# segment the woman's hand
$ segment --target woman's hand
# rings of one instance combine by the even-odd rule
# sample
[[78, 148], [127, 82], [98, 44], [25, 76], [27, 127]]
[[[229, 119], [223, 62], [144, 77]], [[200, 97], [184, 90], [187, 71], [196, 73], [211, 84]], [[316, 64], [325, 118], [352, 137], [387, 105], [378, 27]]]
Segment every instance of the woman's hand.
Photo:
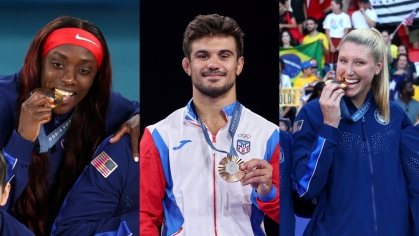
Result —
[[40, 131], [40, 125], [47, 123], [51, 120], [52, 110], [50, 102], [54, 102], [52, 98], [39, 92], [36, 92], [25, 101], [21, 106], [21, 110], [19, 120], [19, 124], [17, 132], [24, 138], [32, 142], [36, 140]]
[[132, 152], [134, 161], [138, 163], [139, 151], [139, 147], [140, 127], [140, 114], [136, 114], [138, 115], [135, 115], [121, 126], [121, 127], [114, 136], [110, 139], [110, 143], [116, 143], [124, 134], [129, 133], [131, 136]]
[[339, 124], [341, 118], [340, 101], [345, 94], [345, 90], [341, 89], [339, 84], [331, 83], [327, 85], [326, 85], [323, 90], [321, 95], [319, 101], [324, 118], [324, 123], [333, 127], [337, 128]]

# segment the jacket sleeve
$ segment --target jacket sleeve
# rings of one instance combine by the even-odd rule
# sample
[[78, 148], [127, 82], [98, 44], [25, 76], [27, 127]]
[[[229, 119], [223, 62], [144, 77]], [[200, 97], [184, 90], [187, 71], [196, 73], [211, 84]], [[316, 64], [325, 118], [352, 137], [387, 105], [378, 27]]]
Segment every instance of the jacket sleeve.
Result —
[[8, 171], [7, 182], [11, 184], [11, 188], [8, 200], [5, 206], [1, 207], [4, 211], [9, 212], [28, 183], [29, 179], [28, 175], [28, 171], [31, 153], [35, 145], [36, 144], [23, 138], [15, 131], [16, 120], [18, 89], [20, 81], [20, 72], [10, 76], [0, 76], [0, 108], [1, 112], [0, 119], [0, 129], [1, 133], [0, 138], [0, 149], [3, 153], [5, 159], [8, 166]]
[[[101, 235], [114, 236], [138, 235], [139, 211], [138, 181], [139, 175], [138, 163], [135, 163], [131, 156], [131, 144], [129, 135], [124, 135], [120, 141], [111, 145], [106, 145], [99, 156], [101, 159], [95, 158], [95, 162], [90, 163], [76, 182], [66, 198], [62, 206], [55, 222], [52, 228], [52, 235]], [[108, 173], [107, 178], [100, 173]], [[113, 172], [114, 162], [117, 166]], [[108, 156], [112, 161], [108, 161]]]
[[151, 134], [148, 128], [146, 128], [140, 143], [140, 234], [146, 236], [154, 236], [158, 235], [158, 227], [162, 225], [163, 221], [163, 200], [165, 193], [165, 180], [159, 153], [155, 145]]
[[413, 229], [414, 233], [411, 235], [419, 235], [419, 144], [419, 125], [415, 126], [410, 126], [402, 130], [400, 147], [401, 153], [403, 170], [407, 180], [409, 195], [409, 200], [410, 210], [412, 215], [413, 221]]
[[278, 223], [279, 223], [280, 197], [279, 174], [279, 167], [280, 169], [279, 162], [279, 132], [276, 130], [269, 140], [267, 146], [267, 154], [265, 154], [270, 156], [269, 161], [273, 168], [272, 181], [273, 185], [270, 192], [265, 196], [261, 196], [257, 195], [256, 201], [258, 205], [260, 210], [261, 210], [272, 219]]
[[130, 101], [128, 100], [120, 94], [116, 92], [112, 91], [109, 104], [107, 115], [106, 126], [106, 136], [114, 134], [121, 126], [123, 124], [128, 120], [135, 115], [140, 113], [140, 104], [136, 101]]
[[316, 198], [320, 193], [327, 181], [328, 173], [332, 163], [332, 157], [337, 145], [338, 129], [322, 123], [323, 118], [320, 118], [321, 122], [316, 122], [312, 114], [308, 114], [306, 107], [303, 107], [295, 120], [293, 138], [294, 142], [293, 146], [292, 169], [293, 180], [297, 191], [300, 197], [304, 197], [308, 199]]
[[7, 182], [11, 184], [11, 189], [9, 195], [8, 200], [6, 204], [2, 209], [7, 212], [10, 212], [16, 201], [29, 182], [29, 176], [28, 172], [30, 161], [32, 151], [35, 145], [35, 143], [27, 140], [22, 137], [14, 130], [7, 144], [2, 151], [5, 159], [8, 166], [7, 175]]

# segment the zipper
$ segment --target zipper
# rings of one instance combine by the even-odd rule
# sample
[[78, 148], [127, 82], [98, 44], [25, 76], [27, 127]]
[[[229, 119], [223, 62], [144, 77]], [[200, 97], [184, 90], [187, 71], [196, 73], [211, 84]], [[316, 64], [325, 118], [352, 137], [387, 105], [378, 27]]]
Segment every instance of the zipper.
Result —
[[366, 143], [367, 148], [368, 152], [369, 163], [370, 167], [371, 179], [371, 188], [373, 208], [374, 222], [375, 233], [376, 235], [378, 234], [377, 219], [376, 209], [375, 196], [374, 182], [373, 173], [373, 166], [372, 161], [371, 152], [367, 136], [366, 128], [366, 124], [364, 116], [362, 118], [363, 136], [363, 138]]
[[[212, 150], [213, 158], [213, 183], [214, 201], [214, 231], [216, 236], [217, 236], [217, 231], [216, 214], [217, 210], [216, 205], [217, 207], [216, 196], [216, 151], [214, 150]], [[212, 142], [215, 143], [216, 141], [216, 135], [212, 135]]]
[[58, 114], [55, 118], [54, 123], [55, 126], [58, 126], [59, 124]]
[[[216, 151], [214, 150], [212, 150], [213, 158], [213, 184], [214, 200], [213, 205], [214, 203], [214, 230], [215, 236], [218, 236], [217, 230], [216, 217], [216, 209], [217, 211], [216, 205], [217, 207], [216, 200], [216, 171], [217, 167], [216, 160]], [[222, 126], [215, 134], [215, 135], [209, 130], [207, 126], [206, 127], [207, 133], [208, 131], [210, 135], [211, 134], [212, 139], [212, 143], [216, 143], [216, 136], [220, 130], [228, 124], [228, 118], [227, 114], [223, 111], [227, 118], [227, 123]], [[195, 123], [190, 122], [193, 124]], [[199, 123], [198, 126], [200, 126]], [[232, 137], [233, 139], [235, 138], [233, 137]]]

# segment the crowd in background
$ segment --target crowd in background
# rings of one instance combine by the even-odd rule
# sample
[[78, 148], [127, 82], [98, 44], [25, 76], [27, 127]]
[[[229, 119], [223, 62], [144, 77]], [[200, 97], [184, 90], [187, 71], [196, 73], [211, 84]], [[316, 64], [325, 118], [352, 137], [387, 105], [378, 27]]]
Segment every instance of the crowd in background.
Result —
[[[280, 79], [283, 88], [290, 87], [301, 89], [300, 107], [282, 107], [280, 111], [281, 122], [283, 127], [288, 127], [287, 132], [291, 131], [294, 120], [299, 108], [308, 102], [320, 96], [326, 80], [336, 78], [335, 72], [339, 53], [339, 44], [343, 37], [348, 34], [351, 30], [361, 28], [375, 28], [380, 31], [386, 45], [388, 65], [390, 76], [390, 100], [395, 101], [404, 109], [413, 124], [418, 120], [419, 106], [418, 98], [419, 92], [415, 94], [415, 90], [418, 90], [419, 80], [415, 65], [415, 61], [419, 63], [419, 59], [412, 59], [408, 52], [419, 50], [419, 24], [403, 25], [397, 32], [393, 32], [394, 28], [383, 27], [379, 23], [378, 17], [369, 0], [279, 0], [279, 36], [280, 50], [295, 47], [299, 45], [309, 44], [318, 41], [322, 47], [322, 58], [320, 62], [313, 58], [306, 61], [302, 61], [300, 66], [301, 72], [297, 77], [291, 78], [284, 73]], [[280, 57], [280, 64], [283, 72], [287, 65]], [[406, 32], [403, 36], [398, 31]]]

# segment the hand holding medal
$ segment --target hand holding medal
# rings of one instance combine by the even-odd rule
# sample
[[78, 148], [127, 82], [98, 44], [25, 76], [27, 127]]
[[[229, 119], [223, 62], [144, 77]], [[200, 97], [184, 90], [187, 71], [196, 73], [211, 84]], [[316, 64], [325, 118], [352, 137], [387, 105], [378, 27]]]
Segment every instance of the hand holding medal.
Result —
[[245, 175], [240, 180], [243, 186], [250, 184], [251, 187], [257, 191], [260, 196], [264, 196], [269, 193], [272, 187], [272, 182], [273, 168], [271, 164], [264, 160], [258, 159], [252, 159], [240, 165], [240, 170], [244, 171]]
[[52, 90], [46, 89], [42, 89], [38, 88], [31, 92], [28, 99], [22, 103], [21, 108], [19, 119], [18, 133], [27, 140], [31, 141], [35, 141], [40, 131], [40, 125], [49, 122], [51, 118], [51, 109], [58, 104], [59, 101]]
[[[53, 88], [38, 88], [34, 90], [29, 94], [29, 98], [30, 97], [35, 93], [38, 92], [38, 93], [46, 95], [52, 108], [54, 108], [61, 105], [63, 101], [63, 99], [62, 95]], [[40, 103], [39, 106], [42, 106]]]

